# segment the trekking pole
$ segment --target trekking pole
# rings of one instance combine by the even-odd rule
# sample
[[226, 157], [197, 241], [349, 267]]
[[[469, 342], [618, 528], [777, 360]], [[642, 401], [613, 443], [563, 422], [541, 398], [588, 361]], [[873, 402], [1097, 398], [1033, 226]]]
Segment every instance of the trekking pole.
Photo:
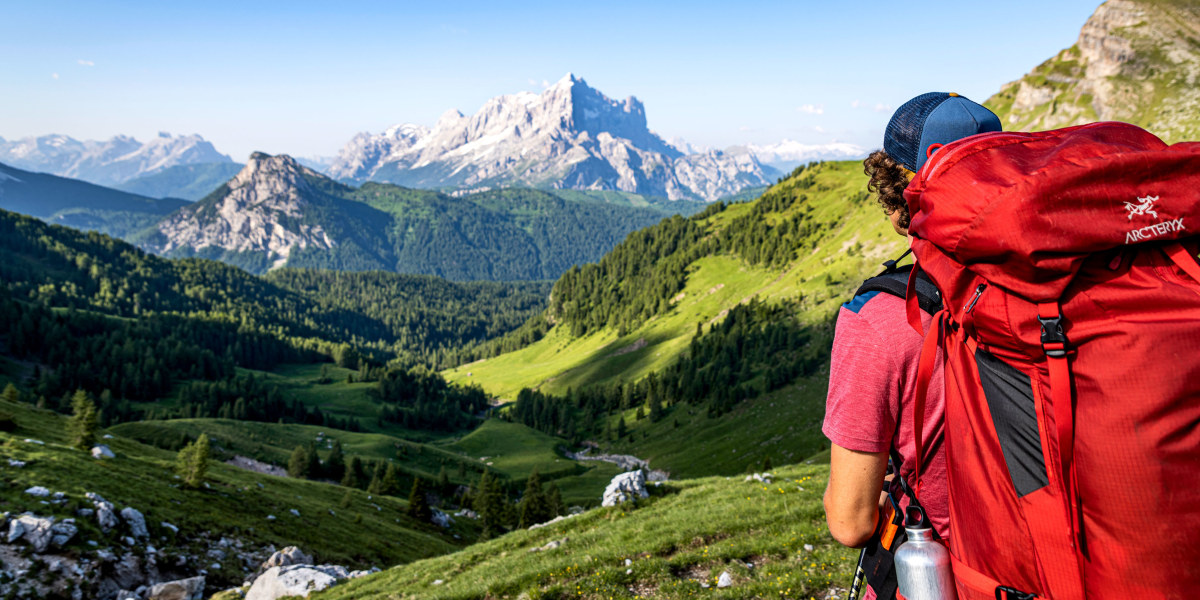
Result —
[[855, 575], [848, 595], [848, 600], [857, 600], [863, 583], [865, 578], [864, 562], [868, 550], [864, 547], [861, 551], [855, 571]]

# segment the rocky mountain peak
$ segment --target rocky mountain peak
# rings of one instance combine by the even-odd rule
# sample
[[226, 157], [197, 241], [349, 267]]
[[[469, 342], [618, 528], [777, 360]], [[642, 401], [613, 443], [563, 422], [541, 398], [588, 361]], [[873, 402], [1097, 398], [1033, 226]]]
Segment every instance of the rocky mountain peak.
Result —
[[[431, 131], [412, 126], [396, 126], [379, 135], [358, 135], [344, 147], [328, 173], [335, 178], [354, 181], [378, 180], [414, 187], [471, 189], [502, 186], [618, 190], [671, 198], [693, 198], [713, 200], [751, 186], [768, 184], [775, 173], [752, 158], [748, 161], [721, 156], [681, 163], [685, 155], [649, 129], [644, 105], [635, 97], [614, 101], [571, 72], [540, 93], [524, 92], [493, 97], [471, 116], [453, 109], [442, 115]], [[686, 170], [687, 185], [677, 178], [676, 167]], [[410, 136], [396, 136], [396, 131], [409, 131]]]
[[1200, 48], [1194, 40], [1200, 39], [1200, 5], [1194, 2], [1164, 0], [1110, 0], [1101, 5], [1082, 27], [1076, 43], [1042, 64], [1021, 79], [1007, 84], [986, 103], [1001, 116], [1007, 130], [1043, 130], [1101, 120], [1121, 120], [1139, 125], [1171, 142], [1200, 137]]
[[311, 247], [330, 248], [337, 244], [320, 224], [309, 224], [303, 221], [312, 203], [322, 196], [308, 181], [308, 177], [322, 177], [287, 155], [272, 155], [254, 151], [243, 169], [228, 182], [221, 194], [207, 198], [183, 209], [158, 224], [159, 239], [147, 244], [147, 248], [157, 253], [169, 253], [181, 248], [204, 249], [218, 249], [230, 252], [265, 252], [275, 268], [284, 265], [293, 250]]

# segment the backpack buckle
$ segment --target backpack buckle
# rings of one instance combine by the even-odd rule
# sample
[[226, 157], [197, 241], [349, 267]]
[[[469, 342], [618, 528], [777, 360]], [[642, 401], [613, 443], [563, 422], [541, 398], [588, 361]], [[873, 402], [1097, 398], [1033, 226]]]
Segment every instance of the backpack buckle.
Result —
[[1011, 587], [1005, 586], [997, 586], [995, 592], [996, 600], [1034, 600], [1037, 598], [1036, 594], [1021, 591]]
[[1066, 350], [1068, 341], [1064, 333], [1061, 316], [1056, 316], [1049, 318], [1044, 318], [1038, 315], [1037, 319], [1041, 326], [1041, 331], [1040, 340], [1046, 355], [1052, 357], [1061, 357], [1066, 355]]

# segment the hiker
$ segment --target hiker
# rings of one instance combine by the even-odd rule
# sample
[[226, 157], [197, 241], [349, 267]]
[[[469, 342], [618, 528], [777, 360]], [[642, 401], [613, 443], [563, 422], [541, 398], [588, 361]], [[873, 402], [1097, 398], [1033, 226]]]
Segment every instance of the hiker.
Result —
[[[826, 413], [822, 432], [831, 440], [830, 479], [823, 501], [831, 536], [846, 546], [859, 547], [866, 545], [879, 525], [889, 456], [899, 459], [898, 474], [907, 478], [915, 471], [913, 424], [903, 417], [913, 401], [923, 338], [908, 324], [903, 292], [882, 293], [877, 289], [859, 293], [839, 310], [832, 354]], [[915, 174], [940, 146], [975, 134], [1001, 130], [999, 119], [988, 109], [955, 93], [927, 93], [909, 100], [896, 111], [885, 128], [884, 147], [864, 160], [864, 170], [870, 177], [868, 189], [876, 195], [897, 234], [908, 238], [909, 210], [902, 193]], [[940, 537], [947, 538], [949, 516], [945, 455], [942, 449], [941, 429], [944, 415], [943, 389], [938, 384], [930, 387], [925, 413], [921, 502]], [[942, 381], [942, 364], [939, 356], [932, 381]], [[921, 318], [928, 327], [932, 310], [927, 308]], [[937, 290], [926, 282], [932, 297]]]

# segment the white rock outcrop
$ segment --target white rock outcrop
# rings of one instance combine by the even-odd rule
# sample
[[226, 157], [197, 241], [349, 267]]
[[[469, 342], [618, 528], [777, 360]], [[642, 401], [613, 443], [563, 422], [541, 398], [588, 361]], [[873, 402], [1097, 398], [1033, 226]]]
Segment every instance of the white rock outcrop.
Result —
[[127, 507], [121, 510], [120, 514], [122, 518], [128, 525], [134, 538], [148, 538], [149, 534], [144, 517], [141, 512], [131, 507]]
[[295, 546], [288, 546], [281, 550], [275, 552], [265, 561], [259, 566], [259, 572], [264, 572], [274, 567], [280, 567], [296, 565], [309, 565], [313, 564], [313, 557], [306, 554]]
[[91, 454], [94, 459], [110, 459], [115, 458], [115, 455], [107, 445], [102, 444], [91, 447]]
[[256, 579], [246, 594], [245, 600], [276, 600], [280, 598], [291, 596], [307, 597], [310, 592], [323, 590], [350, 576], [348, 570], [342, 566], [328, 565], [292, 565], [288, 566], [270, 568]]
[[613, 506], [639, 498], [645, 498], [649, 496], [645, 483], [646, 483], [644, 474], [640, 469], [616, 475], [609, 483], [602, 496], [602, 506]]
[[205, 576], [198, 576], [190, 578], [162, 583], [154, 585], [147, 591], [146, 600], [202, 600], [205, 586]]

